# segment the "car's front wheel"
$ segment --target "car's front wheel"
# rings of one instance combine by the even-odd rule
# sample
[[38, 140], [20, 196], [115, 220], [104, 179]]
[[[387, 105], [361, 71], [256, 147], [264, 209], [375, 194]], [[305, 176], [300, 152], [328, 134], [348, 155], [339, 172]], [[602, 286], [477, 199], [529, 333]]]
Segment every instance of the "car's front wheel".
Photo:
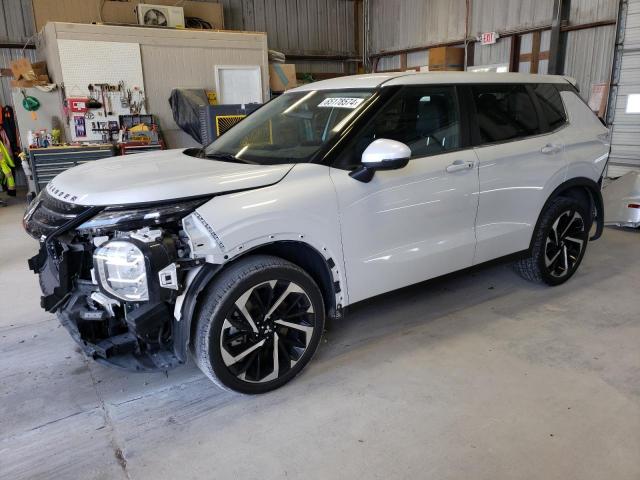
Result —
[[278, 388], [289, 381], [302, 370], [317, 350], [324, 327], [325, 313], [321, 292], [311, 277], [299, 267], [278, 257], [257, 255], [244, 258], [223, 271], [208, 289], [196, 317], [197, 324], [193, 348], [194, 356], [199, 367], [208, 377], [221, 387], [243, 393], [254, 394], [262, 393]]
[[575, 199], [566, 197], [559, 197], [551, 201], [542, 215], [533, 236], [533, 244], [529, 257], [519, 260], [515, 265], [516, 270], [524, 279], [545, 283], [554, 286], [565, 282], [576, 272], [584, 256], [588, 242], [591, 225], [591, 217], [587, 208]]

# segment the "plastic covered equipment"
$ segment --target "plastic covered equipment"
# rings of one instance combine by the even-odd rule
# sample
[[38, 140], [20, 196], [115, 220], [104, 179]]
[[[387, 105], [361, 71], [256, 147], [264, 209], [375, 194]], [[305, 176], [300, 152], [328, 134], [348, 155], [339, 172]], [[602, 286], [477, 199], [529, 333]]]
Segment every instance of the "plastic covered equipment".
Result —
[[210, 105], [205, 89], [174, 89], [171, 93], [169, 100], [174, 120], [179, 127], [193, 138], [198, 144], [203, 144], [201, 130], [200, 111], [201, 107]]

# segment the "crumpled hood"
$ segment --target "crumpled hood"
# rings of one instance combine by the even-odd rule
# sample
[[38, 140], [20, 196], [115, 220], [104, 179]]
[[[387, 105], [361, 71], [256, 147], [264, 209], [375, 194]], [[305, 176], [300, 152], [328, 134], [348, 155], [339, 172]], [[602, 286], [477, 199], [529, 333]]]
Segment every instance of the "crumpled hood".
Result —
[[48, 184], [47, 189], [51, 195], [65, 201], [83, 205], [102, 206], [161, 201], [261, 187], [277, 183], [293, 168], [291, 164], [267, 166], [252, 165], [197, 158], [184, 154], [184, 149], [178, 149], [124, 156], [92, 161], [70, 169], [57, 176]]

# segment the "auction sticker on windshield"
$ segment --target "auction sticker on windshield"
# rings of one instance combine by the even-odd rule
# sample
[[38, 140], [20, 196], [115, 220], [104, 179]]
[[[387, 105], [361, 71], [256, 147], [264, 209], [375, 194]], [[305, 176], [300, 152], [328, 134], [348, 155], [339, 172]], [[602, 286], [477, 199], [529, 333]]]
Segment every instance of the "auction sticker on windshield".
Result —
[[324, 99], [320, 104], [319, 102], [318, 107], [339, 108], [355, 109], [359, 105], [365, 100], [362, 98], [340, 97], [332, 97]]

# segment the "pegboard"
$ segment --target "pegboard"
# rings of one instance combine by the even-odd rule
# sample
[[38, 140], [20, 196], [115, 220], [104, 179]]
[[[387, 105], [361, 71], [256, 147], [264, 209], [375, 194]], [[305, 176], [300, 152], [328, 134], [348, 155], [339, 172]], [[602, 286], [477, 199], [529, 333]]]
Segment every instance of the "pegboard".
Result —
[[[67, 97], [90, 97], [89, 85], [102, 84], [118, 85], [122, 81], [127, 89], [144, 91], [144, 83], [139, 43], [131, 43], [109, 42], [63, 39], [57, 39], [62, 75], [65, 91]], [[101, 132], [92, 132], [92, 122], [118, 122], [118, 115], [131, 113], [129, 109], [122, 106], [120, 100], [121, 94], [117, 92], [107, 94], [108, 101], [112, 115], [105, 114], [103, 110], [96, 110], [93, 118], [85, 119], [86, 127], [86, 136], [77, 136], [75, 125], [79, 114], [71, 114], [69, 124], [70, 133], [73, 140], [87, 141], [99, 141], [103, 138]], [[95, 98], [102, 103], [101, 95]], [[144, 109], [139, 113], [146, 113]]]

